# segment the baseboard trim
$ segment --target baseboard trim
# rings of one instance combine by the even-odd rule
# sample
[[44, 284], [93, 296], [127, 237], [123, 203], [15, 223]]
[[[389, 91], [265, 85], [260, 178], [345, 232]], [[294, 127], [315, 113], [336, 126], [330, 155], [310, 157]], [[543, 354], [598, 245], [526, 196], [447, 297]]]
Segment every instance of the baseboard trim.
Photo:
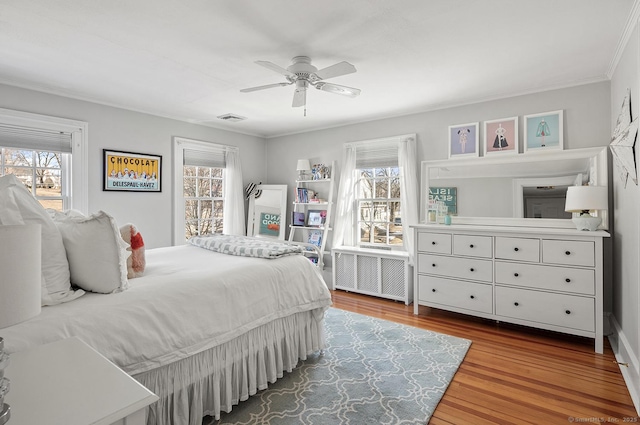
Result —
[[[637, 413], [640, 415], [640, 362], [630, 346], [629, 342], [616, 319], [613, 315], [609, 313], [609, 322], [613, 327], [612, 332], [607, 335], [617, 362], [621, 363], [619, 367], [622, 375], [630, 394]], [[626, 363], [628, 366], [622, 365]]]

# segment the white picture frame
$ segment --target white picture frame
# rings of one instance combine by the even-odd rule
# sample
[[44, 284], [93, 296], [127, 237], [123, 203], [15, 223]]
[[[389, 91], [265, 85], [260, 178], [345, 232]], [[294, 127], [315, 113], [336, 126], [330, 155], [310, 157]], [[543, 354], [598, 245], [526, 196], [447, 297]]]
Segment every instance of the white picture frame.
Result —
[[564, 150], [563, 137], [563, 110], [554, 111], [534, 114], [524, 116], [524, 136], [523, 153], [531, 152], [554, 150]]
[[479, 122], [478, 122], [464, 124], [452, 125], [448, 127], [448, 155], [449, 159], [458, 158], [479, 157], [479, 141], [480, 137], [479, 132]]
[[518, 116], [512, 117], [485, 121], [483, 127], [483, 156], [504, 155], [514, 155], [519, 153], [519, 141]]

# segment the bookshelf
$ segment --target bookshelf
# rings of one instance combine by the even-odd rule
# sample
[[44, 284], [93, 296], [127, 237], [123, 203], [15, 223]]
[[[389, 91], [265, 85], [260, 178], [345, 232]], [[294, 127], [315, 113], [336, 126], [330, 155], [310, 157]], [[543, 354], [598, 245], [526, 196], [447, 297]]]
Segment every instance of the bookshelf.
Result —
[[329, 165], [325, 167], [325, 172], [313, 173], [307, 178], [296, 180], [292, 214], [288, 241], [300, 241], [318, 246], [320, 254], [315, 251], [306, 251], [307, 256], [322, 269], [324, 265], [324, 255], [331, 254], [325, 249], [331, 226], [332, 210], [334, 202], [335, 179], [333, 175], [335, 168], [335, 160]]

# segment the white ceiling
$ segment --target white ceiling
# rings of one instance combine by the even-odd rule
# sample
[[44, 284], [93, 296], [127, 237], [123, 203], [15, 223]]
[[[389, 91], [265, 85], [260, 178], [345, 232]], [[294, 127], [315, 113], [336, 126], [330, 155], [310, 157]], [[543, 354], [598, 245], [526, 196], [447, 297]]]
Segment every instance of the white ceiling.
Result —
[[[634, 0], [329, 0], [319, 2], [302, 0], [0, 0], [0, 82], [265, 137], [270, 137], [417, 112], [608, 79], [621, 40], [634, 7]], [[354, 64], [358, 72], [327, 81], [363, 90], [357, 99], [311, 89], [307, 97], [307, 117], [301, 108], [291, 108], [294, 86], [281, 87], [243, 94], [239, 89], [286, 81], [282, 75], [253, 63], [257, 60], [270, 61], [286, 68], [297, 54], [310, 56], [319, 69], [344, 60]], [[215, 118], [228, 112], [249, 118], [232, 124]]]

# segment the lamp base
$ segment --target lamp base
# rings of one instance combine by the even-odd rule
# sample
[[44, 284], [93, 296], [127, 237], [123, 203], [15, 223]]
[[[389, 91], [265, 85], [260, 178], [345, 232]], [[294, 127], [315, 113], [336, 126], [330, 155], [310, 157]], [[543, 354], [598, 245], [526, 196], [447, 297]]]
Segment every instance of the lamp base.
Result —
[[598, 228], [602, 221], [601, 217], [594, 217], [588, 214], [584, 214], [571, 219], [578, 230], [589, 231], [594, 231]]

